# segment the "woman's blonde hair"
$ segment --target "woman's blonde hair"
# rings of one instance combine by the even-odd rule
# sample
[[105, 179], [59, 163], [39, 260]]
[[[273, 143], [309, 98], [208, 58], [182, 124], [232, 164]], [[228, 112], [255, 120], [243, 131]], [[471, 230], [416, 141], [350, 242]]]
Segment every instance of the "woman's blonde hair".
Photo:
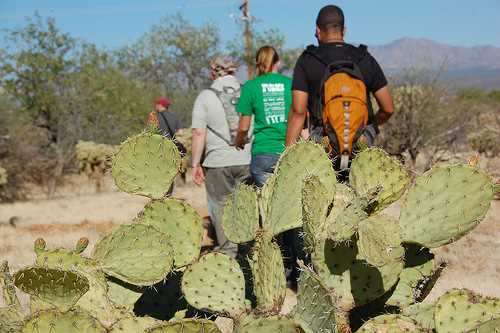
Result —
[[265, 74], [272, 72], [274, 65], [279, 62], [280, 58], [276, 50], [271, 46], [268, 45], [261, 47], [258, 51], [256, 55], [256, 68], [257, 76]]

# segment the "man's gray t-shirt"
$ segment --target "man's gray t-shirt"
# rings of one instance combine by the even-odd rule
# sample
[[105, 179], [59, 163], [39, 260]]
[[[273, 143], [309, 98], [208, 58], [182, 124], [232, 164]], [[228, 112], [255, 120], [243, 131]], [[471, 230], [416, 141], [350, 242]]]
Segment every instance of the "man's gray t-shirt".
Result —
[[[226, 140], [230, 141], [229, 127], [225, 116], [225, 112], [222, 103], [213, 91], [206, 89], [199, 94], [194, 104], [192, 118], [192, 128], [207, 129], [206, 139], [204, 167], [215, 168], [250, 164], [251, 154], [251, 145], [247, 144], [244, 150], [238, 150], [233, 146], [228, 146], [230, 145], [211, 131], [206, 128], [208, 126], [223, 136]], [[233, 87], [239, 89], [240, 85], [237, 79], [233, 75], [228, 75], [223, 77], [216, 79], [211, 86], [212, 89], [221, 90], [225, 87]]]

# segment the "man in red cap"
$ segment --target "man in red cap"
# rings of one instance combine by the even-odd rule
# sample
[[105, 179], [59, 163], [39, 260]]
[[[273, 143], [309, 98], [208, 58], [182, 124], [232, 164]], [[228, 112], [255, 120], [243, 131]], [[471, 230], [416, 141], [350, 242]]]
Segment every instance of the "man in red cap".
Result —
[[175, 138], [175, 136], [183, 127], [177, 116], [169, 110], [170, 105], [172, 104], [171, 100], [165, 97], [159, 97], [155, 102], [154, 107], [155, 111], [150, 113], [148, 117], [148, 122], [152, 124], [156, 124], [162, 134], [166, 137], [171, 139]]

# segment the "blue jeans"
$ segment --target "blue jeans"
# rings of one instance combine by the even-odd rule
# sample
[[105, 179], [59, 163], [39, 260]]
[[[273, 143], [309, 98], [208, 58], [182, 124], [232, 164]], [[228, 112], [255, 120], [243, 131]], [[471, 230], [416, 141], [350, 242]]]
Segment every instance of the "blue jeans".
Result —
[[267, 179], [274, 171], [274, 169], [280, 157], [280, 154], [257, 154], [252, 156], [250, 167], [250, 172], [255, 185], [260, 188], [263, 186]]

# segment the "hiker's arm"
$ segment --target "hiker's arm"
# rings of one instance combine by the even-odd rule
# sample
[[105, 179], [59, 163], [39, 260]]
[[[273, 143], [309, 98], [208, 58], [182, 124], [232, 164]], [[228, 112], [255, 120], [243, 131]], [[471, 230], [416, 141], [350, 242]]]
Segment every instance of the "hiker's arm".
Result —
[[289, 113], [287, 125], [286, 140], [286, 145], [287, 147], [294, 144], [298, 138], [302, 131], [304, 126], [304, 122], [306, 118], [306, 114], [308, 99], [308, 93], [303, 91], [297, 90], [293, 90], [293, 100], [291, 109]]
[[192, 131], [192, 177], [195, 184], [200, 185], [204, 182], [204, 173], [201, 164], [201, 159], [205, 145], [206, 129], [198, 128], [193, 128]]
[[248, 132], [250, 128], [252, 116], [241, 115], [239, 121], [239, 126], [237, 136], [235, 140], [235, 145], [236, 149], [240, 150], [244, 148], [244, 147], [247, 142]]
[[378, 125], [382, 125], [393, 115], [394, 109], [392, 97], [387, 86], [385, 86], [377, 90], [374, 94], [375, 98], [379, 107], [379, 110], [376, 116], [377, 122]]

